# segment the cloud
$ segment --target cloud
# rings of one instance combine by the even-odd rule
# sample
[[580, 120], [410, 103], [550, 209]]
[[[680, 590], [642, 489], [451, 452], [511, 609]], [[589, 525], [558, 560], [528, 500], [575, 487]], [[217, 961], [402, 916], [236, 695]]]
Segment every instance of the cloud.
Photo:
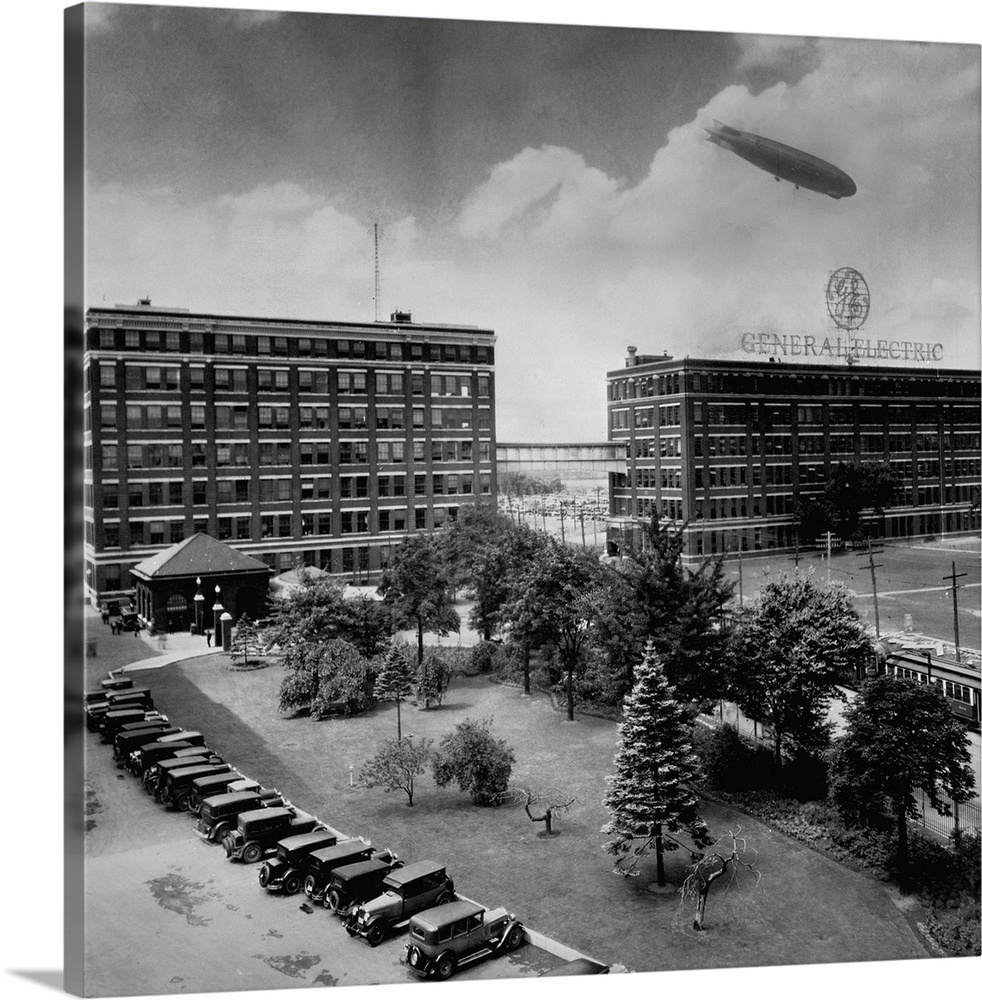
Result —
[[739, 35], [734, 37], [740, 48], [737, 69], [743, 71], [784, 65], [810, 44], [810, 40], [803, 37], [770, 35]]

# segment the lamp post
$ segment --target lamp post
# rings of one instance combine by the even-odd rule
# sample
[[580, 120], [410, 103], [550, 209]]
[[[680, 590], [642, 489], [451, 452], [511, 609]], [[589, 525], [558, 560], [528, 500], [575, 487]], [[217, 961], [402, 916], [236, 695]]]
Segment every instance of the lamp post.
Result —
[[212, 610], [216, 645], [217, 647], [221, 642], [222, 637], [221, 630], [221, 616], [224, 611], [220, 596], [221, 592], [220, 585], [215, 585], [215, 598]]
[[201, 577], [196, 577], [196, 593], [193, 598], [194, 602], [194, 622], [196, 634], [202, 635], [204, 630], [204, 596], [201, 589], [202, 584]]

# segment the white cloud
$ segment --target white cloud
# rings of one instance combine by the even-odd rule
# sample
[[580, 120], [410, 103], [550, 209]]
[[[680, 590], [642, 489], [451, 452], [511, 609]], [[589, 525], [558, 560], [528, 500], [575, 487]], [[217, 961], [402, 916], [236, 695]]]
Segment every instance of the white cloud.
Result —
[[768, 35], [737, 35], [736, 40], [741, 49], [737, 65], [737, 69], [744, 70], [784, 65], [790, 58], [798, 54], [800, 50], [811, 43], [808, 39], [792, 36]]

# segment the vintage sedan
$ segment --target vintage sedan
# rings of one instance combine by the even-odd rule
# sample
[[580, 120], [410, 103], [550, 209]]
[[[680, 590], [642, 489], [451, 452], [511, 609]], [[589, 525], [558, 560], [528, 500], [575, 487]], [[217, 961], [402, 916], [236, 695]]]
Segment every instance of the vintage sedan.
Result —
[[335, 846], [337, 839], [336, 834], [325, 829], [305, 834], [287, 837], [277, 843], [276, 856], [266, 861], [262, 866], [259, 873], [259, 885], [269, 892], [282, 892], [286, 895], [292, 895], [300, 890], [305, 876], [305, 859], [315, 851]]
[[393, 870], [404, 867], [404, 863], [393, 852], [377, 852], [375, 857], [338, 868], [334, 871], [324, 896], [324, 904], [339, 916], [344, 917], [351, 908], [367, 900], [373, 899], [382, 892], [384, 879]]
[[220, 843], [236, 828], [239, 815], [263, 808], [277, 808], [286, 804], [275, 790], [268, 790], [257, 786], [248, 790], [229, 791], [225, 793], [207, 797], [201, 803], [199, 817], [194, 829], [195, 833], [204, 839]]
[[488, 910], [480, 904], [465, 900], [458, 900], [416, 914], [410, 919], [409, 938], [400, 961], [420, 977], [432, 976], [442, 980], [449, 978], [457, 968], [483, 958], [516, 949], [526, 937], [523, 926], [514, 915], [502, 907]]
[[420, 861], [390, 873], [383, 881], [383, 892], [375, 898], [351, 909], [345, 921], [345, 928], [351, 936], [364, 936], [373, 947], [381, 943], [389, 929], [408, 920], [411, 916], [435, 906], [440, 906], [455, 899], [453, 880], [447, 875], [445, 865], [431, 861]]
[[236, 828], [228, 833], [223, 840], [226, 857], [250, 864], [257, 863], [267, 854], [274, 850], [278, 842], [288, 836], [311, 832], [322, 827], [315, 817], [291, 806], [265, 808], [239, 814]]

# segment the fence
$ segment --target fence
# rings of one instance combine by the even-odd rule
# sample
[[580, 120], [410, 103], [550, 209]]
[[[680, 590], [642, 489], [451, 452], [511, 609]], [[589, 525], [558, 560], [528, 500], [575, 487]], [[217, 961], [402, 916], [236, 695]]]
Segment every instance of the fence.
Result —
[[942, 837], [951, 838], [957, 829], [960, 833], [979, 833], [982, 829], [982, 804], [978, 795], [967, 802], [959, 803], [952, 802], [949, 796], [942, 790], [940, 799], [951, 811], [950, 815], [943, 815], [933, 808], [925, 792], [919, 791], [915, 793], [921, 812], [921, 818], [916, 821], [917, 824]]

